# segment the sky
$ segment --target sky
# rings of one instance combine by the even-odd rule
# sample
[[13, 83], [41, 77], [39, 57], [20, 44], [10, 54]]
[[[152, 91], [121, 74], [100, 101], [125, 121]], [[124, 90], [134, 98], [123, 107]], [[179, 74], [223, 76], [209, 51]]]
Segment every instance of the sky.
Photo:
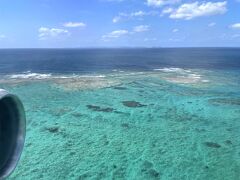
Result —
[[103, 47], [240, 47], [240, 0], [155, 0], [0, 0], [0, 48], [80, 48]]

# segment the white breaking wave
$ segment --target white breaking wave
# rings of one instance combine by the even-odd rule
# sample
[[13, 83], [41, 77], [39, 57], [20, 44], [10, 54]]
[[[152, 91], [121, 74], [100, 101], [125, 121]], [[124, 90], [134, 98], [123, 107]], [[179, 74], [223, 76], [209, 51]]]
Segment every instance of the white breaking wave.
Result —
[[27, 71], [22, 73], [16, 74], [6, 75], [5, 74], [4, 79], [9, 79], [30, 80], [40, 80], [57, 79], [61, 79], [78, 78], [104, 78], [107, 76], [103, 75], [79, 75], [75, 74], [65, 75], [56, 74], [54, 75], [50, 73], [49, 74], [43, 73], [32, 73], [31, 71]]
[[190, 70], [183, 69], [181, 68], [157, 68], [159, 69], [154, 69], [154, 71], [170, 72], [176, 72], [185, 73], [189, 73], [192, 71]]
[[188, 74], [189, 78], [197, 79], [201, 79], [202, 76], [199, 74]]
[[7, 78], [12, 79], [47, 79], [51, 78], [52, 75], [51, 74], [47, 74], [33, 73], [25, 73], [21, 74], [16, 74], [10, 75], [6, 75]]
[[126, 71], [115, 69], [113, 69], [112, 72], [118, 72], [122, 73]]
[[190, 83], [190, 84], [194, 83], [206, 83], [210, 81], [202, 78], [204, 77], [196, 70], [194, 70], [179, 68], [175, 68], [171, 67], [173, 68], [164, 68], [154, 69], [154, 71], [161, 71], [159, 72], [163, 73], [163, 78], [167, 80], [172, 82], [185, 84]]
[[103, 75], [80, 75], [76, 77], [82, 78], [80, 77], [87, 78], [104, 78], [107, 76]]
[[121, 71], [115, 71], [118, 73], [109, 74], [84, 74], [86, 75], [80, 74], [62, 74], [40, 73], [34, 73], [30, 71], [24, 72], [22, 73], [5, 75], [0, 78], [1, 83], [7, 82], [8, 83], [25, 82], [37, 80], [48, 81], [53, 81], [58, 84], [65, 83], [80, 84], [82, 85], [88, 83], [96, 84], [98, 81], [100, 85], [102, 83], [108, 84], [108, 80], [109, 82], [116, 78], [116, 79], [133, 78], [137, 77], [138, 78], [147, 76], [152, 75], [166, 80], [170, 82], [184, 84], [188, 84], [207, 83], [209, 82], [208, 78], [204, 77], [201, 71], [192, 69], [172, 68], [164, 68], [160, 69], [153, 69], [158, 72], [151, 74], [152, 72], [124, 72], [119, 73]]

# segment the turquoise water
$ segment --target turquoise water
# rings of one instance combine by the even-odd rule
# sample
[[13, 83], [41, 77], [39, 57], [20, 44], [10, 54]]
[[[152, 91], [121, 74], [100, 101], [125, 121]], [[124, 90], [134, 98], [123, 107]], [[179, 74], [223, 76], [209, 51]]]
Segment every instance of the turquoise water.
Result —
[[27, 120], [27, 133], [24, 153], [16, 170], [8, 180], [19, 179], [50, 179], [132, 179], [136, 180], [147, 179], [211, 179], [239, 180], [240, 174], [240, 88], [239, 71], [215, 71], [195, 69], [163, 68], [145, 72], [128, 71], [124, 72], [116, 70], [103, 74], [86, 75], [46, 74], [36, 74], [28, 72], [21, 74], [4, 76], [0, 82], [1, 87], [19, 96], [23, 102], [26, 110]]

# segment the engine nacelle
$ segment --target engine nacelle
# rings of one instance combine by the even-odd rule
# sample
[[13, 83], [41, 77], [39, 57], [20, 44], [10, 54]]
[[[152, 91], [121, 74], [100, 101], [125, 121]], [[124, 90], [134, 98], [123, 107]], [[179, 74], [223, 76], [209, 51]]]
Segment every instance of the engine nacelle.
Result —
[[23, 149], [25, 137], [26, 125], [25, 115], [24, 108], [20, 100], [15, 95], [11, 94], [4, 90], [0, 89], [0, 179], [3, 179], [7, 177], [12, 173], [16, 166], [20, 158]]

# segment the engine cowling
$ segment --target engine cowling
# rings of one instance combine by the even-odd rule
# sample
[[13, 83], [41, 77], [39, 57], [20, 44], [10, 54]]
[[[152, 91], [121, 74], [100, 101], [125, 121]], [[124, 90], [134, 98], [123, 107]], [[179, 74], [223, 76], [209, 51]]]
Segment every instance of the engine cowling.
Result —
[[19, 160], [24, 146], [26, 127], [26, 120], [25, 115], [24, 108], [20, 100], [17, 96], [8, 93], [7, 91], [0, 89], [0, 179], [4, 179], [10, 175], [12, 173], [16, 166]]

